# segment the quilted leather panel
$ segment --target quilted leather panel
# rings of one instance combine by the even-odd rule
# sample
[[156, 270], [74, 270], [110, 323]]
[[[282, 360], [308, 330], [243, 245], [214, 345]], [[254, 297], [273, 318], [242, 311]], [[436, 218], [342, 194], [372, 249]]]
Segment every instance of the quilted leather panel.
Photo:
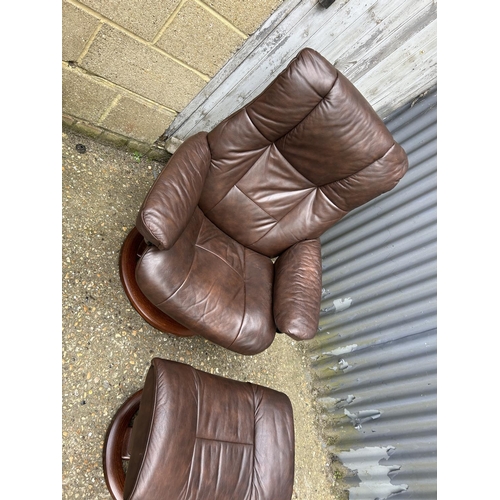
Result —
[[313, 190], [317, 187], [301, 174], [283, 157], [273, 143], [245, 175], [238, 181], [237, 186], [245, 195], [253, 201], [272, 217], [278, 221]]
[[245, 272], [245, 248], [240, 244], [223, 233], [205, 218], [201, 227], [196, 242], [196, 248], [199, 250], [203, 249], [221, 260], [238, 275], [241, 280], [244, 280]]
[[258, 160], [260, 156], [264, 154], [270, 143], [255, 127], [244, 110], [235, 115], [232, 120], [226, 121], [215, 128], [208, 143], [212, 157], [209, 171], [212, 175], [207, 175], [204, 188], [201, 194], [199, 204], [202, 210], [206, 213], [215, 207], [227, 193], [246, 173]]
[[195, 500], [233, 499], [236, 491], [240, 500], [251, 500], [252, 487], [250, 478], [252, 477], [254, 460], [253, 453], [253, 443], [246, 444], [209, 440], [197, 438], [193, 453], [192, 465], [190, 478], [186, 488], [187, 492], [185, 497], [178, 497]]
[[[278, 255], [291, 246], [300, 241], [304, 241], [304, 234], [308, 234], [310, 240], [319, 237], [325, 230], [343, 217], [346, 213], [332, 202], [320, 189], [316, 188], [301, 201], [281, 219], [280, 223], [276, 225], [258, 241], [249, 247], [266, 255]], [[283, 240], [287, 242], [287, 247], [283, 249], [282, 244]]]
[[[206, 439], [253, 445], [254, 429], [253, 393], [249, 384], [244, 385], [238, 391], [234, 391], [235, 382], [229, 379], [197, 376], [199, 414], [197, 432], [197, 437]], [[216, 392], [218, 400], [211, 399]]]
[[276, 143], [277, 147], [293, 166], [318, 186], [333, 182], [345, 178], [358, 172], [385, 155], [394, 143], [394, 139], [388, 131], [382, 121], [361, 94], [340, 72], [337, 79], [331, 90], [307, 117]]
[[399, 144], [395, 143], [384, 156], [364, 169], [346, 178], [336, 182], [322, 186], [320, 189], [334, 204], [340, 207], [347, 212], [364, 204], [379, 195], [394, 188], [402, 177], [406, 171], [408, 166], [406, 154]]
[[[206, 136], [213, 157], [199, 205], [207, 217], [234, 239], [258, 252], [273, 258], [298, 241], [317, 238], [350, 210], [392, 188], [408, 167], [406, 156], [370, 105], [351, 83], [324, 58], [310, 49], [304, 49], [260, 96], [217, 126]], [[392, 150], [392, 161], [387, 155]]]
[[294, 471], [294, 432], [292, 408], [287, 395], [268, 388], [208, 374], [181, 363], [154, 358], [147, 376], [140, 408], [132, 430], [131, 460], [126, 478], [124, 499], [129, 500], [161, 500], [165, 499], [200, 500], [234, 499], [243, 500], [291, 500]]
[[204, 214], [212, 221], [216, 220], [218, 226], [223, 228], [226, 233], [243, 245], [248, 246], [268, 233], [270, 229], [276, 225], [277, 221], [261, 207], [240, 190], [238, 186], [233, 186], [219, 203], [211, 210]]
[[[278, 77], [267, 87], [265, 91], [246, 107], [246, 111], [254, 126], [270, 142], [274, 142], [286, 134], [306, 117], [321, 101], [333, 86], [337, 77], [337, 70], [324, 59], [316, 57], [314, 52], [306, 49], [300, 53]], [[212, 144], [212, 137], [209, 133], [209, 143]]]
[[254, 400], [250, 384], [242, 384], [225, 378], [194, 372], [197, 384], [198, 396], [196, 443], [193, 451], [192, 468], [188, 485], [188, 489], [196, 499], [232, 498], [236, 491], [241, 498], [250, 498], [251, 484], [253, 474], [255, 421]]
[[244, 247], [214, 226], [197, 208], [195, 215], [185, 231], [170, 250], [160, 250], [153, 246], [147, 249], [137, 264], [136, 277], [138, 285], [149, 300], [176, 321], [212, 341], [242, 354], [252, 354], [262, 351], [272, 343], [276, 332], [272, 311], [273, 264], [271, 260]]

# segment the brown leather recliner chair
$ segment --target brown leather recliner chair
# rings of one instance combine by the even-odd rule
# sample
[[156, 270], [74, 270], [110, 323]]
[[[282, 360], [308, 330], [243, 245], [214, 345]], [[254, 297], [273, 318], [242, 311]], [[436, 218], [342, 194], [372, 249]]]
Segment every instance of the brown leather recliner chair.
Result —
[[182, 500], [220, 499], [291, 500], [293, 490], [295, 445], [292, 403], [284, 393], [259, 385], [237, 381], [199, 371], [185, 364], [158, 358], [153, 358], [143, 389], [135, 393], [118, 409], [107, 430], [103, 450], [103, 466], [107, 488], [115, 500]]
[[407, 156], [369, 104], [349, 81], [318, 53], [305, 48], [256, 99], [223, 121], [210, 132], [200, 132], [186, 140], [171, 158], [144, 200], [136, 221], [136, 229], [129, 234], [122, 251], [121, 268], [122, 282], [133, 305], [147, 321], [160, 330], [181, 335], [198, 334], [215, 343], [241, 354], [253, 354], [263, 351], [272, 343], [276, 332], [283, 332], [298, 340], [313, 338], [317, 330], [321, 297], [321, 234], [349, 212], [395, 186], [408, 169]]

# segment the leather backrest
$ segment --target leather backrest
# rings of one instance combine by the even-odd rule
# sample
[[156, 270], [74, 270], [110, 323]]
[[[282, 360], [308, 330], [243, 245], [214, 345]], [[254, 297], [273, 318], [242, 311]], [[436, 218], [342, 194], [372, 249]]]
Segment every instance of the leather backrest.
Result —
[[394, 187], [407, 170], [407, 157], [370, 105], [351, 83], [324, 58], [312, 49], [304, 49], [260, 96], [222, 122], [207, 135], [212, 158], [199, 205], [209, 219], [240, 243], [272, 258], [296, 242], [317, 237], [351, 210]]

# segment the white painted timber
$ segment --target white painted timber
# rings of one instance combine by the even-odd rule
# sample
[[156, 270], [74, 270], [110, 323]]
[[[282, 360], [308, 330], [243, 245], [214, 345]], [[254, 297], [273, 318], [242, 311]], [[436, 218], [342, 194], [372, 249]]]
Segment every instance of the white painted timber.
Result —
[[437, 2], [433, 0], [338, 0], [325, 10], [316, 0], [289, 0], [284, 2], [193, 100], [176, 118], [165, 132], [163, 138], [173, 137], [181, 141], [201, 130], [210, 130], [228, 116], [249, 102], [267, 87], [303, 47], [310, 47], [318, 51], [351, 80], [383, 119], [401, 105], [414, 100], [437, 83]]

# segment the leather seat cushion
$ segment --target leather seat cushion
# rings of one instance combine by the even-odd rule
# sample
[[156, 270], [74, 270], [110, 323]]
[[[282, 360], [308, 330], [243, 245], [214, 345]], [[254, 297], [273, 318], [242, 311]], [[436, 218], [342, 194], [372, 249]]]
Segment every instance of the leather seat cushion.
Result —
[[221, 231], [204, 216], [200, 209], [196, 208], [192, 218], [184, 232], [170, 249], [162, 251], [151, 245], [141, 257], [136, 267], [136, 279], [141, 290], [152, 303], [176, 321], [211, 341], [242, 354], [254, 354], [267, 348], [274, 340], [276, 329], [272, 313], [273, 263], [269, 258], [244, 247]]
[[207, 500], [236, 498], [240, 500], [291, 500], [294, 470], [294, 429], [291, 403], [285, 394], [262, 386], [236, 381], [202, 372], [182, 363], [155, 358], [147, 375], [139, 412], [134, 422], [131, 440], [131, 457], [126, 477], [124, 498], [130, 500], [154, 499], [183, 500]]

